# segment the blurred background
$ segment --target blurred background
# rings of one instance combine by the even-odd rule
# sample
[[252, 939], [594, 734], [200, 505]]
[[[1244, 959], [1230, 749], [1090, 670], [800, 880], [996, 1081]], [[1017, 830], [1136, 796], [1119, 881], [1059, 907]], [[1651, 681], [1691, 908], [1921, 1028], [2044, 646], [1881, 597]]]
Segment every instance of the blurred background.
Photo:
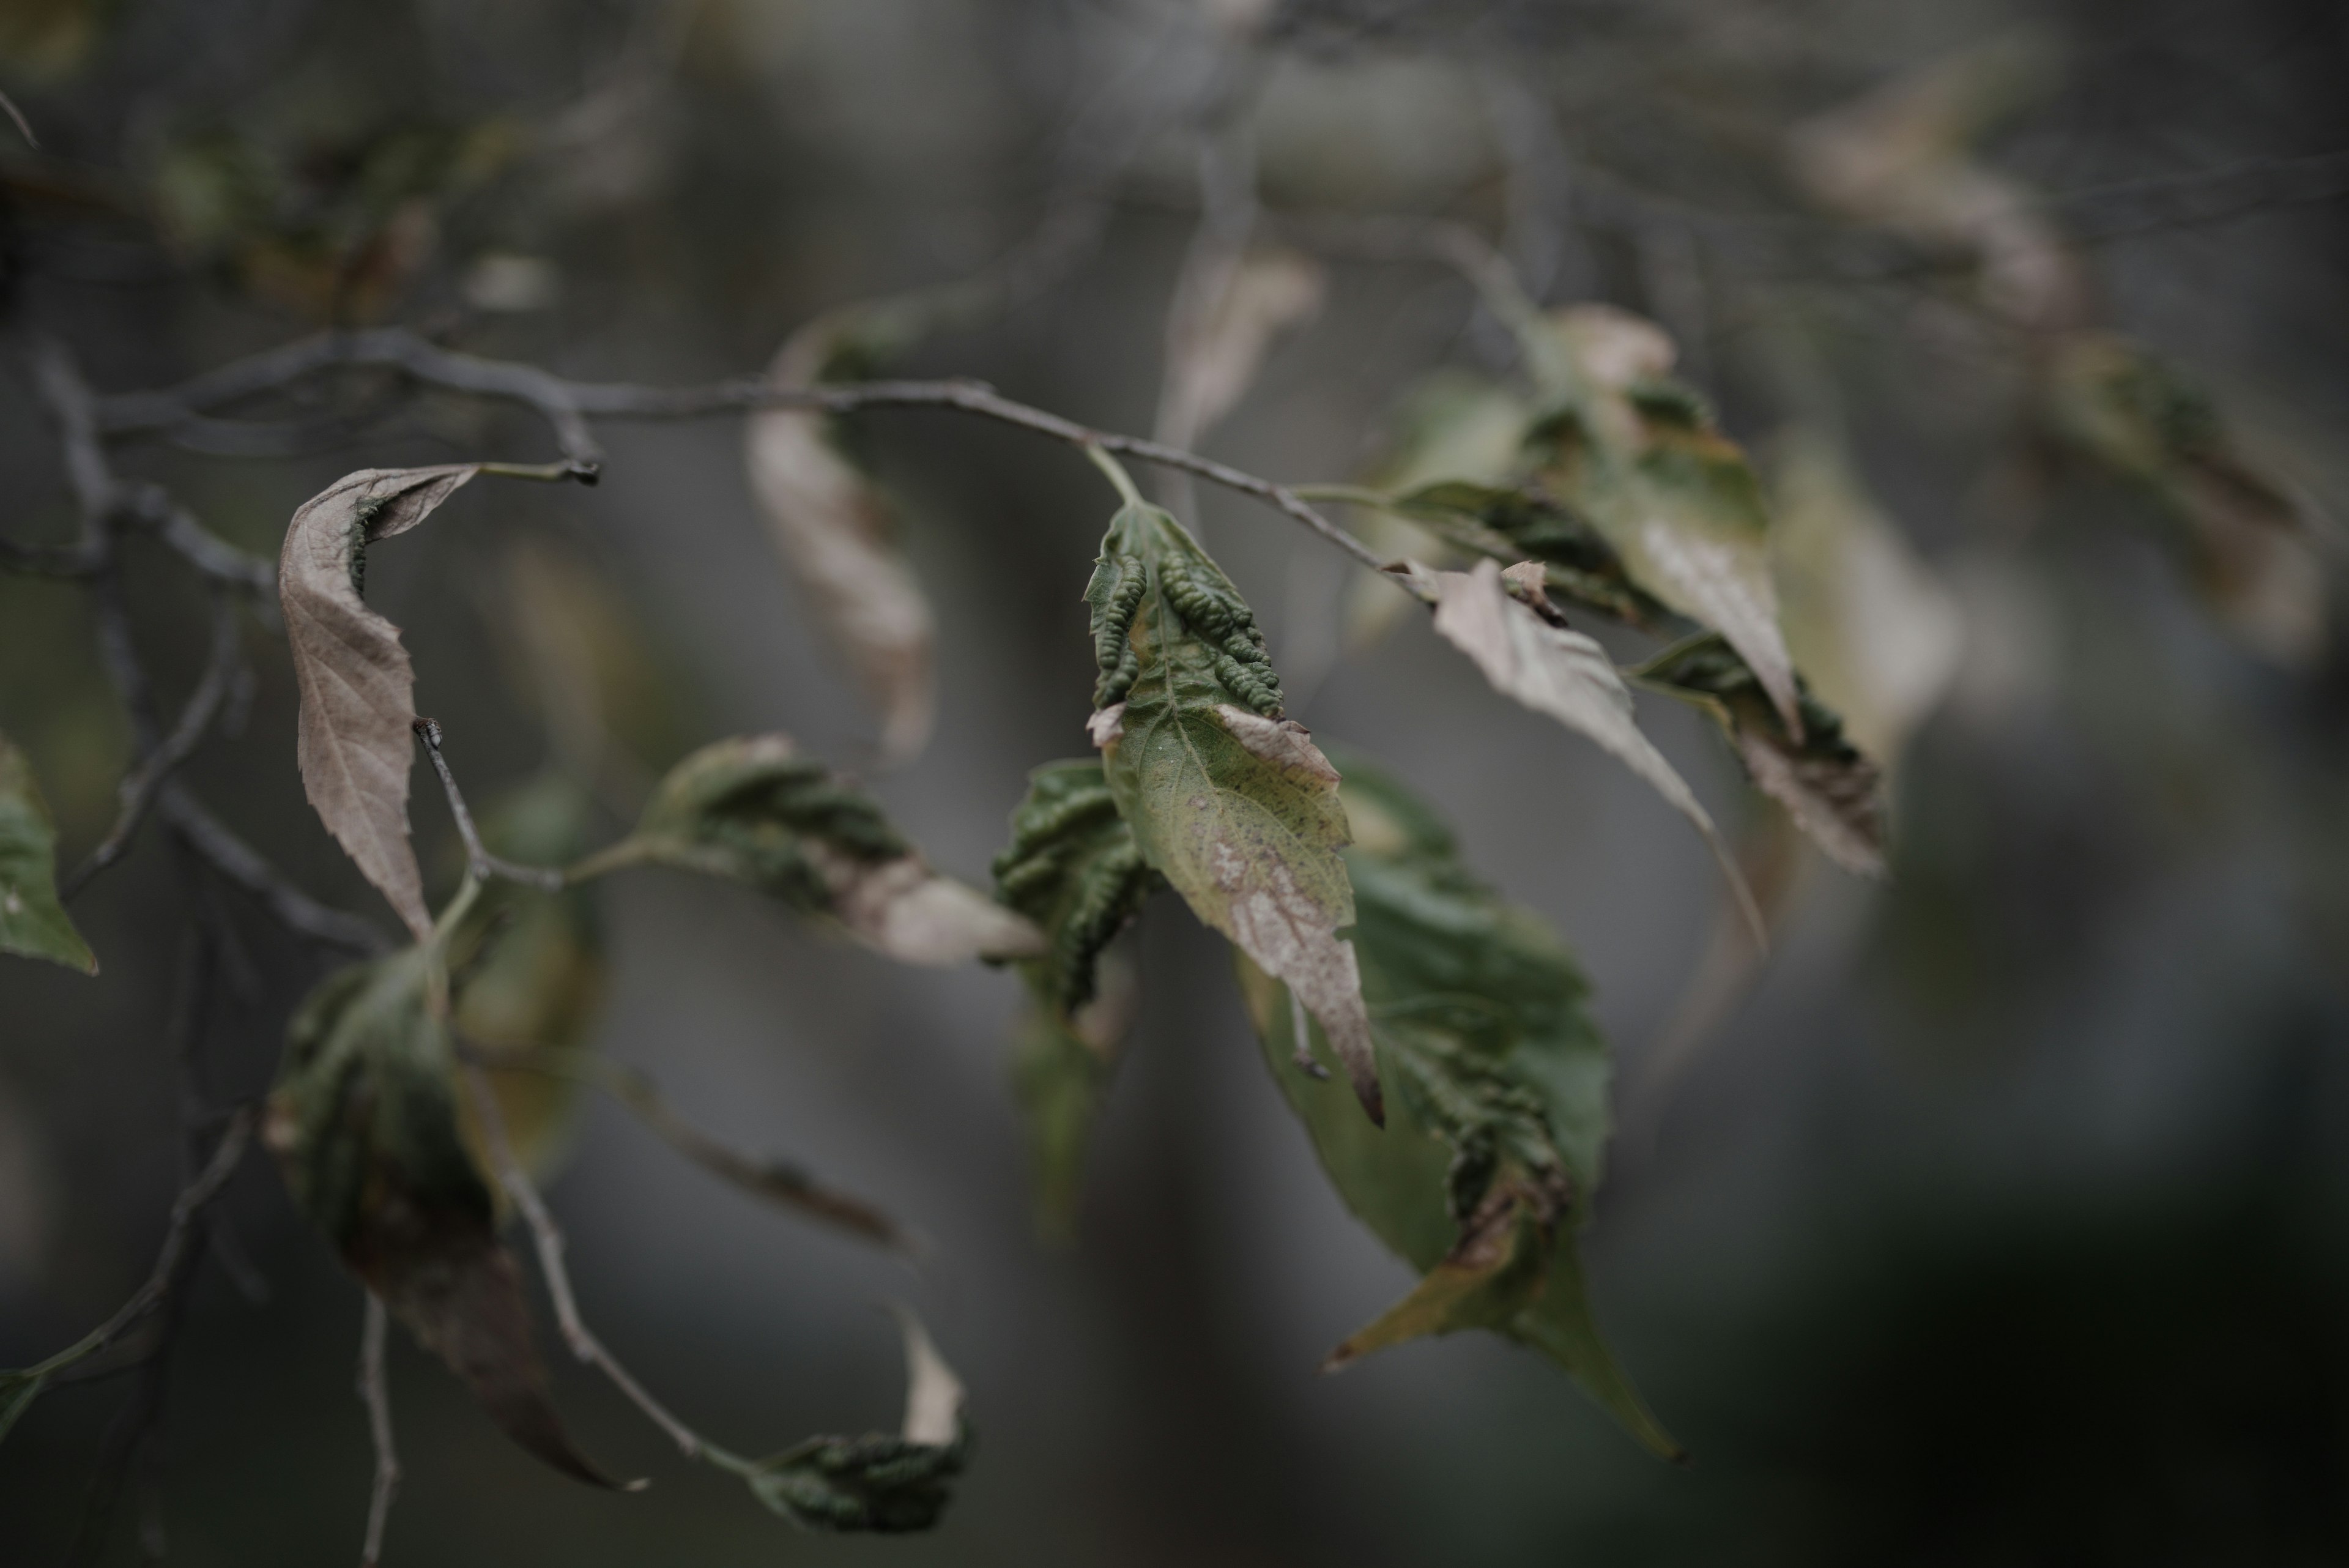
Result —
[[[690, 383], [754, 370], [816, 312], [1026, 259], [999, 303], [878, 368], [968, 376], [1105, 430], [1159, 426], [1170, 306], [1232, 223], [1316, 251], [1311, 317], [1292, 313], [1206, 450], [1284, 481], [1377, 472], [1439, 367], [1498, 378], [1512, 347], [1475, 292], [1406, 243], [1423, 220], [1464, 223], [1493, 241], [1543, 304], [1609, 301], [1661, 320], [1785, 499], [1802, 493], [1788, 431], [1827, 432], [1845, 486], [1865, 487], [1885, 613], [1842, 630], [1864, 668], [1899, 667], [1873, 738], [1894, 766], [1893, 877], [1847, 875], [1780, 829], [1700, 717], [1650, 697], [1641, 719], [1744, 846], [1777, 912], [1765, 964], [1723, 935], [1720, 886], [1701, 841], [1597, 749], [1495, 695], [1417, 616], [1371, 639], [1356, 570], [1273, 512], [1221, 493], [1185, 510], [1257, 608], [1307, 724], [1386, 762], [1457, 826], [1469, 858], [1551, 919], [1589, 974], [1617, 1054], [1619, 1138], [1588, 1242], [1598, 1310], [1691, 1468], [1656, 1463], [1532, 1355], [1476, 1335], [1417, 1344], [1326, 1379], [1320, 1355], [1406, 1287], [1409, 1272], [1344, 1212], [1266, 1078], [1218, 943], [1167, 898], [1141, 925], [1143, 1003], [1099, 1129], [1076, 1239], [1040, 1240], [1008, 1065], [1019, 986], [990, 970], [913, 971], [826, 938], [744, 890], [639, 871], [601, 889], [611, 974], [600, 1047], [742, 1145], [789, 1155], [916, 1225], [932, 1246], [916, 1269], [758, 1206], [667, 1151], [610, 1105], [589, 1106], [553, 1189], [585, 1310], [614, 1348], [691, 1421], [739, 1449], [891, 1426], [903, 1393], [895, 1334], [874, 1303], [916, 1304], [969, 1386], [978, 1454], [936, 1533], [900, 1541], [798, 1535], [726, 1479], [687, 1463], [545, 1336], [584, 1448], [656, 1483], [636, 1497], [564, 1481], [511, 1445], [404, 1339], [390, 1364], [407, 1479], [388, 1537], [392, 1563], [2329, 1563], [2349, 1559], [2349, 671], [2330, 517], [2349, 502], [2349, 13], [2315, 0], [4, 0], [0, 78], [38, 149], [0, 127], [0, 287], [12, 329], [65, 342], [103, 391], [160, 386], [331, 324], [398, 324], [582, 378]], [[656, 768], [709, 738], [777, 728], [866, 774], [940, 867], [981, 884], [1027, 769], [1084, 750], [1092, 666], [1079, 597], [1109, 493], [1073, 452], [1017, 431], [939, 412], [859, 417], [852, 439], [895, 496], [937, 620], [938, 724], [919, 757], [874, 767], [876, 722], [768, 539], [745, 478], [740, 421], [601, 426], [609, 461], [597, 488], [480, 484], [374, 556], [368, 597], [405, 630], [419, 691], [476, 802], [533, 776], [554, 742], [516, 650], [517, 548], [552, 546], [597, 584], [595, 642], [632, 695], [613, 726]], [[357, 1560], [371, 1459], [352, 1383], [362, 1296], [257, 1159], [226, 1206], [266, 1289], [258, 1302], [214, 1268], [194, 1288], [158, 1445], [93, 1531], [90, 1481], [129, 1380], [57, 1389], [0, 1447], [0, 1561], [128, 1560], [166, 1540], [181, 1564]], [[0, 1366], [48, 1355], [109, 1313], [146, 1276], [179, 1178], [170, 1022], [190, 897], [153, 826], [75, 906], [99, 977], [0, 959]], [[111, 449], [212, 528], [274, 559], [285, 518], [350, 468], [554, 453], [517, 410], [402, 389], [363, 372], [279, 402], [287, 449], [258, 456], [126, 439]], [[2208, 392], [2306, 544], [2262, 600], [2211, 588], [2226, 518], [2068, 446], [2044, 416], [2046, 345], [2111, 331]], [[0, 725], [31, 757], [67, 865], [104, 836], [130, 737], [74, 585], [0, 571]], [[380, 919], [381, 905], [321, 830], [295, 768], [294, 688], [281, 642], [247, 628], [254, 684], [242, 722], [183, 775], [305, 888]], [[316, 955], [228, 894], [248, 970], [203, 1043], [222, 1095], [266, 1085]], [[67, 541], [75, 519], [55, 437], [18, 352], [0, 377], [0, 527], [19, 543]], [[205, 601], [152, 541], [129, 547], [128, 591], [167, 710], [195, 683]], [[453, 884], [454, 834], [420, 779], [416, 827], [437, 889]], [[1873, 150], [1918, 177], [1902, 196], [1838, 175]]]

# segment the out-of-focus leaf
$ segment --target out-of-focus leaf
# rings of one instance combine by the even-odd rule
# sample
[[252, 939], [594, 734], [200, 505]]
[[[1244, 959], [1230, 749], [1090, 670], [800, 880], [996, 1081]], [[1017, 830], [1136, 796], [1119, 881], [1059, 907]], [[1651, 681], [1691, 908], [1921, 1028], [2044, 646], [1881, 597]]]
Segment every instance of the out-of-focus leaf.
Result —
[[428, 944], [341, 971], [323, 981], [295, 1015], [264, 1128], [298, 1209], [331, 1240], [344, 1260], [423, 1345], [450, 1366], [508, 1436], [550, 1466], [593, 1485], [615, 1484], [573, 1446], [553, 1410], [515, 1262], [496, 1238], [492, 1196], [460, 1133], [453, 1079], [455, 1058], [435, 980], [441, 956]]
[[1374, 1123], [1383, 1116], [1354, 950], [1337, 932], [1354, 919], [1341, 849], [1348, 837], [1336, 773], [1299, 725], [1282, 717], [1280, 690], [1250, 610], [1220, 569], [1171, 515], [1150, 505], [1128, 504], [1113, 517], [1087, 592], [1099, 671], [1092, 735], [1104, 754], [1106, 780], [1143, 860], [1164, 875], [1198, 917], [1290, 986], [1326, 1030], [1362, 1106]]
[[409, 774], [413, 759], [413, 672], [397, 627], [362, 602], [367, 546], [414, 527], [479, 472], [478, 464], [399, 470], [366, 470], [348, 474], [296, 510], [285, 539], [279, 570], [279, 594], [299, 693], [298, 756], [305, 793], [328, 829], [420, 940], [431, 928], [408, 823]]
[[1019, 965], [1032, 999], [1017, 1044], [1013, 1075], [1031, 1127], [1042, 1225], [1048, 1233], [1062, 1237], [1071, 1231], [1086, 1139], [1133, 1012], [1135, 986], [1130, 965], [1104, 961], [1105, 950], [1163, 879], [1143, 861], [1096, 758], [1049, 763], [1031, 773], [1029, 792], [1011, 816], [1012, 839], [993, 863], [998, 898], [1035, 922], [1050, 943], [1047, 956]]
[[[590, 1048], [605, 991], [603, 934], [593, 895], [584, 888], [548, 893], [500, 878], [490, 882], [449, 940], [454, 1023], [460, 1040], [495, 1052], [529, 1052], [557, 1060], [582, 1055]], [[530, 865], [564, 865], [578, 857], [588, 847], [592, 805], [577, 784], [549, 774], [494, 802], [480, 819], [483, 841], [493, 853]], [[552, 1173], [568, 1149], [580, 1096], [579, 1077], [559, 1072], [486, 1069], [514, 1158], [535, 1180]], [[461, 1096], [459, 1110], [469, 1149], [484, 1170], [495, 1166], [469, 1096]]]
[[2033, 329], [2057, 329], [2076, 322], [2086, 299], [2083, 269], [2044, 208], [2024, 184], [1977, 161], [1974, 147], [1986, 132], [2044, 92], [2055, 77], [2052, 41], [2034, 31], [2017, 31], [1954, 54], [1885, 84], [1852, 103], [1798, 125], [1788, 143], [1793, 172], [1813, 197], [1838, 213], [1881, 224], [1928, 245], [1971, 254], [1981, 266], [1983, 302], [2008, 319]]
[[[1381, 493], [1406, 494], [1445, 484], [1499, 485], [1513, 476], [1519, 463], [1533, 410], [1519, 395], [1499, 383], [1449, 369], [1431, 377], [1408, 394], [1395, 421], [1396, 435], [1390, 450], [1363, 482]], [[1413, 557], [1448, 566], [1439, 524], [1406, 507], [1402, 517], [1381, 508], [1367, 511], [1358, 520], [1357, 533], [1370, 548], [1388, 558]], [[1348, 647], [1365, 648], [1392, 629], [1408, 609], [1410, 600], [1372, 577], [1351, 580], [1340, 616]]]
[[2288, 488], [2245, 460], [2209, 399], [2140, 345], [2109, 334], [2085, 333], [2067, 338], [2050, 363], [2045, 415], [2054, 431], [2068, 447], [2148, 493], [2179, 528], [2199, 591], [2221, 622], [2255, 651], [2282, 665], [2305, 666], [2321, 652], [2324, 629], [2324, 578], [2303, 510]]
[[1957, 673], [1964, 627], [1955, 600], [1869, 496], [1848, 460], [1833, 441], [1814, 431], [1792, 431], [1772, 444], [1773, 559], [1785, 636], [1797, 668], [1819, 700], [1840, 715], [1848, 738], [1868, 755], [1890, 766], [1913, 731], [1939, 702]]
[[1671, 608], [1720, 633], [1744, 659], [1790, 727], [1798, 724], [1792, 662], [1779, 628], [1768, 553], [1768, 514], [1761, 489], [1742, 449], [1720, 432], [1702, 398], [1668, 375], [1677, 353], [1669, 337], [1652, 324], [1610, 306], [1583, 305], [1552, 316], [1549, 337], [1569, 369], [1549, 389], [1557, 405], [1533, 438], [1547, 449], [1538, 476], [1547, 493], [1590, 522], [1619, 557], [1633, 584]]
[[615, 862], [641, 859], [745, 883], [805, 913], [828, 916], [864, 943], [901, 961], [944, 966], [980, 958], [1006, 960], [1040, 956], [1045, 940], [1032, 924], [963, 883], [933, 872], [871, 799], [814, 759], [799, 755], [787, 736], [772, 733], [719, 741], [688, 756], [662, 781], [632, 838], [601, 858]]
[[0, 733], [0, 950], [54, 961], [96, 975], [99, 963], [58, 901], [55, 882], [54, 831], [48, 809], [26, 757], [4, 733]]
[[1511, 568], [1526, 598], [1513, 597], [1506, 589], [1502, 569], [1487, 558], [1469, 572], [1422, 572], [1435, 595], [1434, 629], [1472, 659], [1496, 691], [1593, 740], [1655, 789], [1726, 857], [1712, 821], [1687, 784], [1634, 722], [1632, 698], [1605, 650], [1591, 639], [1565, 628], [1543, 593], [1544, 569], [1536, 562]]
[[[934, 618], [928, 601], [895, 540], [896, 524], [887, 496], [838, 448], [828, 416], [811, 410], [771, 410], [752, 414], [746, 422], [746, 458], [752, 487], [781, 554], [801, 582], [822, 624], [882, 712], [881, 755], [891, 762], [912, 756], [926, 743], [934, 721]], [[770, 367], [770, 378], [782, 386], [803, 386], [823, 379], [838, 356], [855, 350], [856, 315], [843, 312], [817, 319], [791, 337]]]
[[506, 556], [502, 596], [496, 605], [498, 627], [512, 632], [500, 641], [513, 662], [512, 684], [535, 703], [556, 755], [576, 774], [597, 780], [612, 779], [641, 798], [654, 776], [687, 750], [678, 715], [681, 698], [664, 676], [645, 628], [611, 582], [578, 554], [531, 537], [518, 542]]
[[69, 74], [86, 59], [117, 6], [110, 0], [14, 0], [0, 11], [0, 62], [35, 79], [52, 79]]
[[5, 1439], [14, 1426], [43, 1391], [47, 1380], [45, 1374], [25, 1371], [0, 1372], [0, 1439]]
[[1606, 1046], [1584, 1012], [1585, 982], [1557, 936], [1534, 914], [1504, 902], [1461, 864], [1452, 836], [1430, 810], [1392, 780], [1350, 756], [1343, 794], [1356, 839], [1347, 855], [1358, 904], [1356, 936], [1383, 1075], [1393, 1087], [1389, 1127], [1375, 1134], [1352, 1115], [1340, 1089], [1293, 1070], [1292, 1010], [1281, 986], [1243, 959], [1242, 984], [1270, 1070], [1309, 1133], [1323, 1164], [1351, 1211], [1426, 1277], [1402, 1302], [1339, 1347], [1333, 1365], [1416, 1335], [1484, 1326], [1536, 1347], [1559, 1364], [1640, 1442], [1667, 1458], [1681, 1451], [1647, 1409], [1600, 1337], [1584, 1287], [1573, 1233], [1587, 1218], [1608, 1132]]
[[746, 1478], [754, 1494], [773, 1511], [815, 1532], [904, 1533], [933, 1528], [950, 1500], [952, 1483], [967, 1464], [971, 1437], [962, 1413], [964, 1388], [912, 1314], [899, 1312], [908, 1370], [907, 1408], [899, 1435], [870, 1434], [857, 1438], [816, 1438], [754, 1463]]
[[1326, 285], [1325, 268], [1310, 256], [1286, 247], [1267, 247], [1249, 253], [1234, 266], [1216, 301], [1171, 345], [1161, 419], [1173, 442], [1191, 446], [1237, 407], [1252, 384], [1271, 345], [1283, 333], [1309, 320], [1320, 309]]
[[1837, 863], [1860, 876], [1884, 875], [1885, 820], [1879, 766], [1850, 742], [1837, 714], [1805, 691], [1800, 695], [1803, 728], [1799, 740], [1789, 733], [1747, 665], [1715, 638], [1707, 637], [1674, 647], [1631, 672], [1646, 684], [1669, 691], [1705, 711], [1720, 724], [1755, 785], [1784, 805], [1798, 826]]

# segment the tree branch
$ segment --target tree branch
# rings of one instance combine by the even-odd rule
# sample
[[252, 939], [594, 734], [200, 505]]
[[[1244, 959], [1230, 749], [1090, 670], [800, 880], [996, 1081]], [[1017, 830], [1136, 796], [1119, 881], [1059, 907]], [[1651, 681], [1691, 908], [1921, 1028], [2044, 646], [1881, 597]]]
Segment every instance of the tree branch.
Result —
[[389, 1511], [401, 1477], [391, 1418], [386, 1368], [388, 1313], [381, 1299], [370, 1290], [367, 1294], [356, 1389], [366, 1407], [376, 1462], [361, 1561], [362, 1568], [378, 1568]]
[[446, 797], [467, 852], [471, 874], [479, 881], [496, 877], [547, 891], [560, 891], [565, 885], [565, 875], [560, 868], [526, 867], [491, 854], [482, 842], [472, 817], [442, 753], [442, 732], [436, 721], [423, 716], [412, 721], [412, 728], [426, 749], [443, 786]]

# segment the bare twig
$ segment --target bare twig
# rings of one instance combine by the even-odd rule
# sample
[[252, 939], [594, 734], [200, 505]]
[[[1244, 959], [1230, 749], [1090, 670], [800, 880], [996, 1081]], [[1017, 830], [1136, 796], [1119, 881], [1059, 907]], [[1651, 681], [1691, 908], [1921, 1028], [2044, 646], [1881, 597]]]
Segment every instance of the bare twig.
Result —
[[361, 1561], [362, 1568], [378, 1568], [390, 1508], [401, 1477], [396, 1448], [386, 1373], [388, 1313], [381, 1299], [371, 1291], [367, 1293], [356, 1389], [366, 1407], [376, 1462]]
[[564, 874], [560, 868], [526, 867], [491, 854], [484, 846], [470, 811], [442, 753], [442, 732], [436, 721], [420, 716], [412, 722], [413, 730], [425, 747], [440, 779], [468, 855], [470, 871], [478, 880], [496, 877], [548, 891], [560, 891], [565, 885]]
[[0, 109], [13, 124], [28, 146], [36, 151], [39, 151], [39, 143], [26, 118], [10, 97], [4, 92], [0, 92]]
[[123, 781], [119, 792], [122, 805], [115, 825], [102, 842], [67, 877], [61, 893], [67, 900], [77, 896], [97, 874], [116, 862], [123, 854], [168, 776], [194, 752], [212, 725], [233, 683], [238, 655], [238, 628], [234, 604], [224, 596], [215, 600], [212, 646], [206, 670], [171, 734], [159, 745], [147, 752]]
[[562, 1232], [513, 1153], [501, 1109], [484, 1072], [477, 1065], [462, 1068], [499, 1179], [532, 1231], [540, 1265], [563, 1336], [577, 1359], [602, 1371], [614, 1386], [669, 1437], [688, 1458], [701, 1458], [717, 1451], [644, 1389], [587, 1328], [579, 1312], [564, 1260], [565, 1242]]
[[378, 926], [362, 917], [326, 906], [301, 890], [264, 857], [232, 832], [180, 785], [167, 782], [157, 801], [156, 811], [200, 858], [228, 881], [254, 896], [280, 924], [308, 941], [368, 955], [388, 951], [392, 944]]

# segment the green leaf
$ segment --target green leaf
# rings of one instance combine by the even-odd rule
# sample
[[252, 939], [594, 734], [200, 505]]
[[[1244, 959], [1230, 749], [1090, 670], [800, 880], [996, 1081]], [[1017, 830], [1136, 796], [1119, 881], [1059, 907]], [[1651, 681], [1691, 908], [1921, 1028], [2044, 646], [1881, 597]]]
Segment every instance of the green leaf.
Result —
[[1396, 497], [1398, 509], [1460, 546], [1509, 564], [1528, 558], [1543, 563], [1548, 590], [1636, 628], [1651, 628], [1669, 620], [1671, 611], [1633, 582], [1616, 549], [1588, 522], [1545, 495], [1526, 488], [1445, 481], [1419, 487]]
[[[545, 1062], [578, 1058], [587, 1053], [606, 991], [603, 930], [592, 893], [579, 888], [551, 894], [500, 878], [487, 883], [449, 940], [455, 1032], [466, 1044], [495, 1051], [536, 1053], [542, 1064], [533, 1070], [485, 1068], [512, 1152], [535, 1180], [552, 1173], [567, 1151], [582, 1096], [580, 1075], [545, 1069]], [[593, 804], [580, 786], [561, 775], [548, 775], [495, 800], [482, 814], [480, 831], [492, 852], [529, 865], [561, 865], [577, 857], [588, 846]], [[460, 1122], [475, 1162], [484, 1170], [495, 1168], [469, 1096], [459, 1096]]]
[[5, 1439], [15, 1425], [42, 1392], [47, 1381], [47, 1373], [29, 1371], [0, 1371], [0, 1439]]
[[616, 1484], [574, 1448], [554, 1412], [515, 1263], [495, 1234], [495, 1204], [460, 1131], [453, 1075], [456, 1065], [440, 992], [440, 953], [427, 945], [337, 971], [323, 981], [295, 1014], [264, 1134], [279, 1158], [296, 1206], [421, 1344], [449, 1365], [507, 1435], [550, 1466], [592, 1485]]
[[2150, 497], [2170, 521], [2200, 594], [2222, 624], [2255, 651], [2281, 665], [2305, 666], [2321, 653], [2324, 636], [2325, 577], [2304, 510], [2287, 487], [2247, 460], [2209, 399], [2142, 346], [2108, 334], [2083, 333], [2066, 339], [2051, 361], [2045, 415], [2060, 441]]
[[1742, 449], [1721, 433], [1701, 395], [1667, 376], [1676, 353], [1669, 337], [1650, 322], [1611, 307], [1585, 305], [1551, 317], [1552, 333], [1570, 371], [1551, 388], [1557, 408], [1531, 438], [1547, 450], [1537, 478], [1546, 493], [1588, 521], [1619, 558], [1632, 584], [1671, 608], [1722, 634], [1755, 671], [1764, 691], [1791, 725], [1798, 723], [1793, 668], [1779, 626], [1768, 551], [1768, 514], [1762, 489]]
[[897, 1314], [905, 1340], [909, 1383], [906, 1416], [899, 1435], [870, 1434], [856, 1438], [814, 1437], [781, 1453], [751, 1463], [744, 1474], [754, 1494], [771, 1510], [813, 1532], [899, 1533], [932, 1529], [950, 1500], [952, 1482], [967, 1465], [972, 1439], [962, 1414], [963, 1388], [910, 1312]]
[[1015, 1084], [1031, 1127], [1041, 1227], [1049, 1235], [1063, 1238], [1071, 1233], [1087, 1137], [1133, 1011], [1134, 984], [1129, 965], [1104, 962], [1104, 951], [1163, 879], [1143, 861], [1096, 758], [1049, 763], [1031, 773], [1029, 792], [1011, 816], [1012, 840], [993, 862], [998, 898], [1037, 923], [1050, 945], [1045, 956], [1019, 965], [1032, 996], [1013, 1057]]
[[577, 868], [582, 877], [632, 860], [644, 860], [744, 883], [803, 913], [830, 918], [863, 943], [902, 961], [935, 965], [1036, 956], [1044, 940], [1031, 924], [968, 886], [933, 872], [871, 799], [817, 761], [799, 754], [787, 736], [766, 734], [717, 742], [687, 757], [662, 781], [632, 838]]
[[1348, 837], [1336, 773], [1299, 724], [1283, 719], [1279, 685], [1251, 613], [1227, 578], [1174, 518], [1156, 507], [1130, 504], [1113, 518], [1087, 594], [1101, 674], [1091, 732], [1104, 754], [1106, 780], [1143, 860], [1164, 875], [1197, 917], [1296, 990], [1304, 1006], [1322, 1022], [1360, 1101], [1375, 1124], [1384, 1114], [1353, 949], [1337, 934], [1354, 919], [1341, 849]]
[[1749, 666], [1714, 636], [1706, 636], [1678, 645], [1631, 672], [1643, 683], [1667, 691], [1705, 711], [1721, 726], [1754, 784], [1785, 806], [1796, 826], [1838, 864], [1861, 876], [1885, 875], [1886, 822], [1879, 766], [1848, 741], [1839, 717], [1800, 687], [1801, 736], [1791, 735]]
[[99, 963], [59, 903], [55, 883], [54, 829], [49, 811], [26, 758], [4, 734], [0, 734], [0, 950], [50, 961], [95, 975]]
[[1356, 838], [1347, 856], [1360, 915], [1355, 936], [1383, 1075], [1393, 1089], [1390, 1125], [1381, 1135], [1364, 1127], [1335, 1086], [1293, 1070], [1292, 1009], [1279, 984], [1243, 960], [1242, 984], [1269, 1066], [1350, 1210], [1426, 1277], [1403, 1301], [1338, 1347], [1332, 1365], [1420, 1335], [1482, 1326], [1533, 1346], [1560, 1365], [1639, 1440], [1665, 1458], [1681, 1454], [1613, 1360], [1589, 1308], [1574, 1239], [1599, 1180], [1607, 1128], [1607, 1048], [1584, 1012], [1585, 984], [1569, 953], [1540, 918], [1503, 901], [1466, 869], [1441, 821], [1398, 784], [1350, 757], [1343, 794]]

